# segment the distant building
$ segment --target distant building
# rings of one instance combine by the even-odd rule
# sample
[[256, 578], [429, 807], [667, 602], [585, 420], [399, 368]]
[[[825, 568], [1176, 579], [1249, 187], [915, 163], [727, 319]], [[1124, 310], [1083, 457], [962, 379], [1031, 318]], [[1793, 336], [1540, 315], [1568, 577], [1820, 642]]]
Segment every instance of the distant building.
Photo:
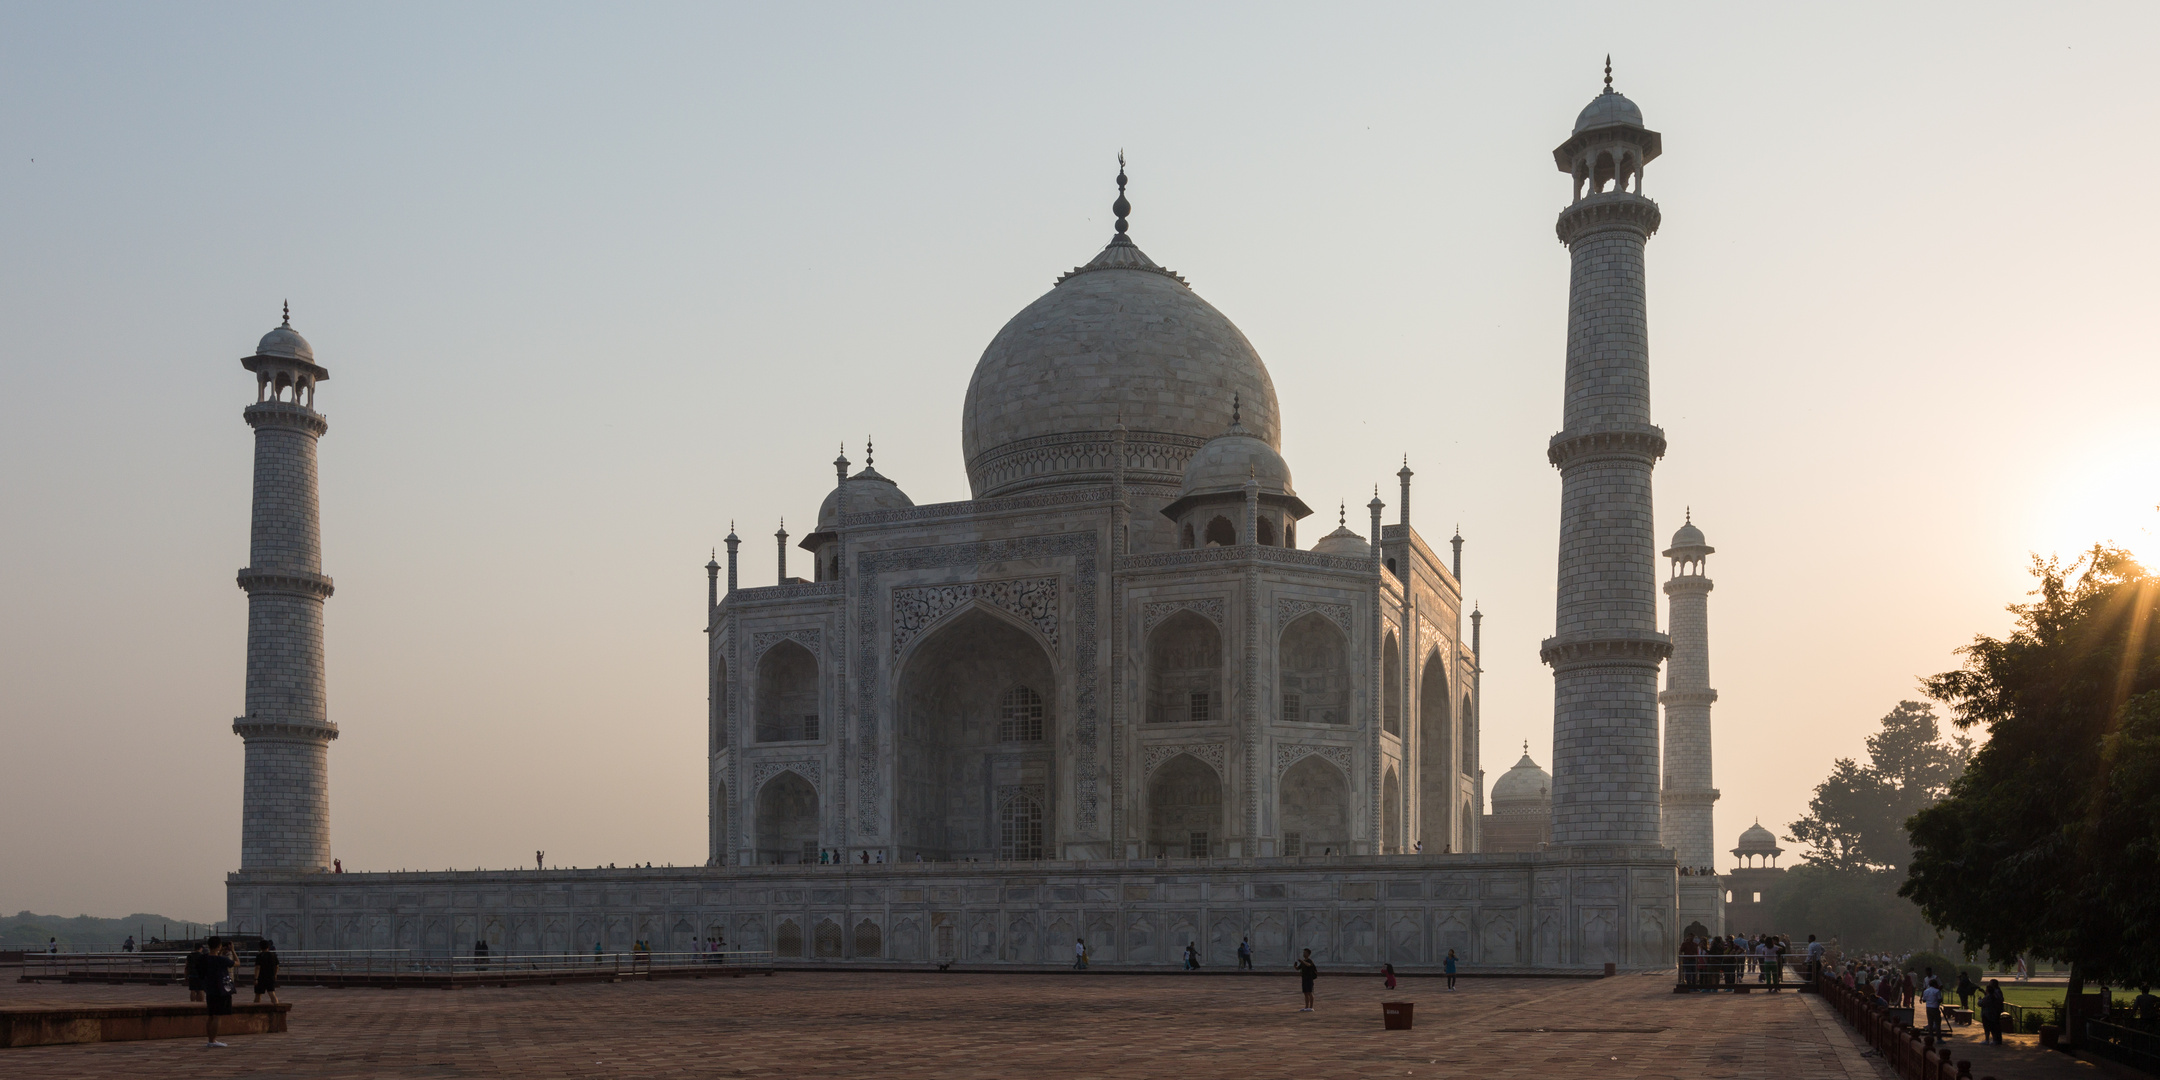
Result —
[[1775, 864], [1782, 851], [1773, 834], [1757, 822], [1742, 833], [1732, 853], [1738, 864], [1723, 877], [1726, 887], [1725, 921], [1728, 932], [1745, 935], [1775, 932], [1773, 903], [1781, 891], [1786, 870]]
[[1490, 802], [1491, 811], [1482, 818], [1483, 850], [1489, 852], [1532, 852], [1545, 849], [1552, 842], [1552, 812], [1551, 777], [1529, 757], [1527, 741], [1522, 758], [1493, 784]]

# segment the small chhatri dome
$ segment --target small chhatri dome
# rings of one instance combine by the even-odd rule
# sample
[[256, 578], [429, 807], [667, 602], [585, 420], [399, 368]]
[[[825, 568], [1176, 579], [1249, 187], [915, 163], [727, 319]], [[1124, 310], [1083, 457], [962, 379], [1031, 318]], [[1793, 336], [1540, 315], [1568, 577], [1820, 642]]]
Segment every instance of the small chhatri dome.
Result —
[[289, 301], [284, 305], [283, 322], [261, 338], [256, 351], [256, 356], [299, 361], [312, 364], [316, 361], [310, 345], [305, 338], [291, 327]]
[[1285, 460], [1273, 447], [1247, 430], [1241, 423], [1242, 404], [1240, 395], [1233, 395], [1232, 421], [1228, 429], [1207, 442], [1193, 457], [1186, 469], [1180, 493], [1181, 498], [1205, 494], [1241, 492], [1249, 479], [1256, 482], [1262, 493], [1294, 497], [1290, 471]]
[[1673, 534], [1670, 546], [1664, 553], [1667, 558], [1694, 559], [1714, 552], [1716, 550], [1708, 545], [1704, 533], [1693, 525], [1690, 510], [1683, 526]]
[[1644, 126], [1644, 119], [1640, 109], [1629, 99], [1612, 88], [1611, 57], [1606, 58], [1604, 90], [1579, 114], [1573, 130], [1577, 133], [1615, 125], [1629, 125], [1640, 128]]
[[1346, 505], [1339, 508], [1339, 524], [1337, 529], [1320, 539], [1312, 549], [1315, 553], [1326, 554], [1361, 556], [1369, 555], [1370, 546], [1364, 537], [1347, 528]]
[[1527, 742], [1520, 760], [1494, 783], [1491, 799], [1496, 812], [1500, 812], [1503, 804], [1549, 804], [1551, 799], [1551, 779], [1548, 773], [1535, 763], [1528, 753]]
[[1773, 833], [1760, 825], [1759, 820], [1741, 833], [1734, 853], [1741, 856], [1759, 854], [1778, 854], [1782, 852]]
[[866, 444], [865, 467], [834, 488], [823, 501], [818, 512], [815, 532], [805, 537], [804, 546], [811, 546], [811, 538], [838, 527], [842, 492], [846, 494], [847, 512], [852, 515], [881, 510], [911, 508], [914, 503], [895, 482], [874, 470], [874, 444]]

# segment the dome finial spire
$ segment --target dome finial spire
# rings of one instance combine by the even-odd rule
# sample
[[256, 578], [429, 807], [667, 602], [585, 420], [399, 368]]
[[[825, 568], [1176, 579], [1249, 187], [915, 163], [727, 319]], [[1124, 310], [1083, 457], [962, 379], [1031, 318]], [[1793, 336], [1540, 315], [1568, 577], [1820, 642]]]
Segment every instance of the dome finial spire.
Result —
[[866, 436], [866, 459], [865, 461], [866, 469], [874, 465], [874, 437]]
[[1241, 425], [1241, 393], [1234, 393], [1233, 398], [1233, 413], [1232, 426], [1236, 427]]
[[1691, 506], [1686, 507], [1685, 524], [1692, 524]]
[[1118, 155], [1119, 170], [1116, 180], [1118, 188], [1118, 196], [1111, 208], [1116, 216], [1115, 227], [1116, 237], [1124, 238], [1128, 231], [1128, 216], [1132, 207], [1124, 194], [1128, 181], [1125, 171], [1125, 157], [1121, 148]]
[[290, 311], [289, 298], [283, 302], [283, 314], [282, 325], [290, 327]]
[[1612, 65], [1610, 53], [1605, 59], [1604, 76], [1604, 80], [1605, 92], [1615, 92], [1612, 88]]

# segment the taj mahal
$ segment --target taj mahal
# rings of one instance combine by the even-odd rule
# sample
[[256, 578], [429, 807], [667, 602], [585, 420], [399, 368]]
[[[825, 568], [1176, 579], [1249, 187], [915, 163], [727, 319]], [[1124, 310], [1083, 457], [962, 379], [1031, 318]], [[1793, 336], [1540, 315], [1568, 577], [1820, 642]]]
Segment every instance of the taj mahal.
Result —
[[1525, 754], [1487, 796], [1481, 761], [1479, 611], [1464, 609], [1462, 536], [1429, 539], [1413, 525], [1410, 465], [1358, 515], [1304, 502], [1281, 450], [1283, 415], [1267, 366], [1233, 321], [1137, 245], [1121, 158], [1111, 239], [990, 336], [960, 407], [969, 500], [918, 506], [865, 448], [860, 469], [842, 453], [808, 531], [776, 533], [777, 577], [745, 582], [736, 534], [706, 566], [709, 832], [702, 867], [332, 874], [322, 618], [334, 585], [320, 565], [314, 454], [329, 425], [315, 398], [330, 371], [287, 319], [245, 359], [259, 396], [243, 413], [256, 438], [249, 605], [243, 844], [227, 886], [230, 926], [300, 948], [406, 948], [421, 952], [584, 952], [643, 940], [678, 949], [711, 936], [805, 961], [1037, 964], [1068, 958], [1078, 938], [1106, 964], [1167, 964], [1190, 943], [1220, 963], [1247, 937], [1267, 964], [1309, 947], [1325, 962], [1434, 965], [1449, 951], [1492, 970], [1666, 967], [1683, 932], [1724, 926], [1713, 843], [1705, 537], [1690, 521], [1661, 552], [1653, 534], [1652, 472], [1668, 445], [1651, 417], [1644, 253], [1662, 215], [1642, 186], [1662, 139], [1607, 79], [1552, 155], [1570, 185], [1555, 228], [1572, 259], [1562, 421], [1546, 453], [1560, 480], [1557, 620], [1541, 651], [1554, 676], [1554, 762], [1549, 776]]

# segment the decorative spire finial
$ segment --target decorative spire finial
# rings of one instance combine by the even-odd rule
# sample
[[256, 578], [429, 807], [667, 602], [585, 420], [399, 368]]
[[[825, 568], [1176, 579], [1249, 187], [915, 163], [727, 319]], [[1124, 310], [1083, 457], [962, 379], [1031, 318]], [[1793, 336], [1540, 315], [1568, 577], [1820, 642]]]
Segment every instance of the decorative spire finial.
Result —
[[1614, 92], [1612, 89], [1612, 66], [1610, 53], [1605, 59], [1604, 78], [1605, 92]]
[[1691, 509], [1690, 505], [1686, 510], [1686, 517], [1685, 524], [1692, 525]]
[[866, 459], [865, 461], [866, 469], [874, 465], [874, 437], [866, 437]]
[[1340, 528], [1347, 528], [1346, 520], [1346, 500], [1339, 502], [1339, 517], [1338, 522]]
[[1232, 427], [1240, 426], [1241, 420], [1241, 394], [1234, 393], [1233, 398], [1233, 414]]
[[1125, 191], [1128, 179], [1125, 173], [1125, 159], [1122, 149], [1118, 153], [1119, 172], [1116, 178], [1119, 194], [1112, 207], [1113, 211], [1116, 216], [1115, 231], [1117, 237], [1124, 237], [1128, 231], [1128, 218], [1131, 206], [1125, 195]]
[[283, 302], [283, 318], [282, 325], [290, 327], [290, 311], [289, 298]]

